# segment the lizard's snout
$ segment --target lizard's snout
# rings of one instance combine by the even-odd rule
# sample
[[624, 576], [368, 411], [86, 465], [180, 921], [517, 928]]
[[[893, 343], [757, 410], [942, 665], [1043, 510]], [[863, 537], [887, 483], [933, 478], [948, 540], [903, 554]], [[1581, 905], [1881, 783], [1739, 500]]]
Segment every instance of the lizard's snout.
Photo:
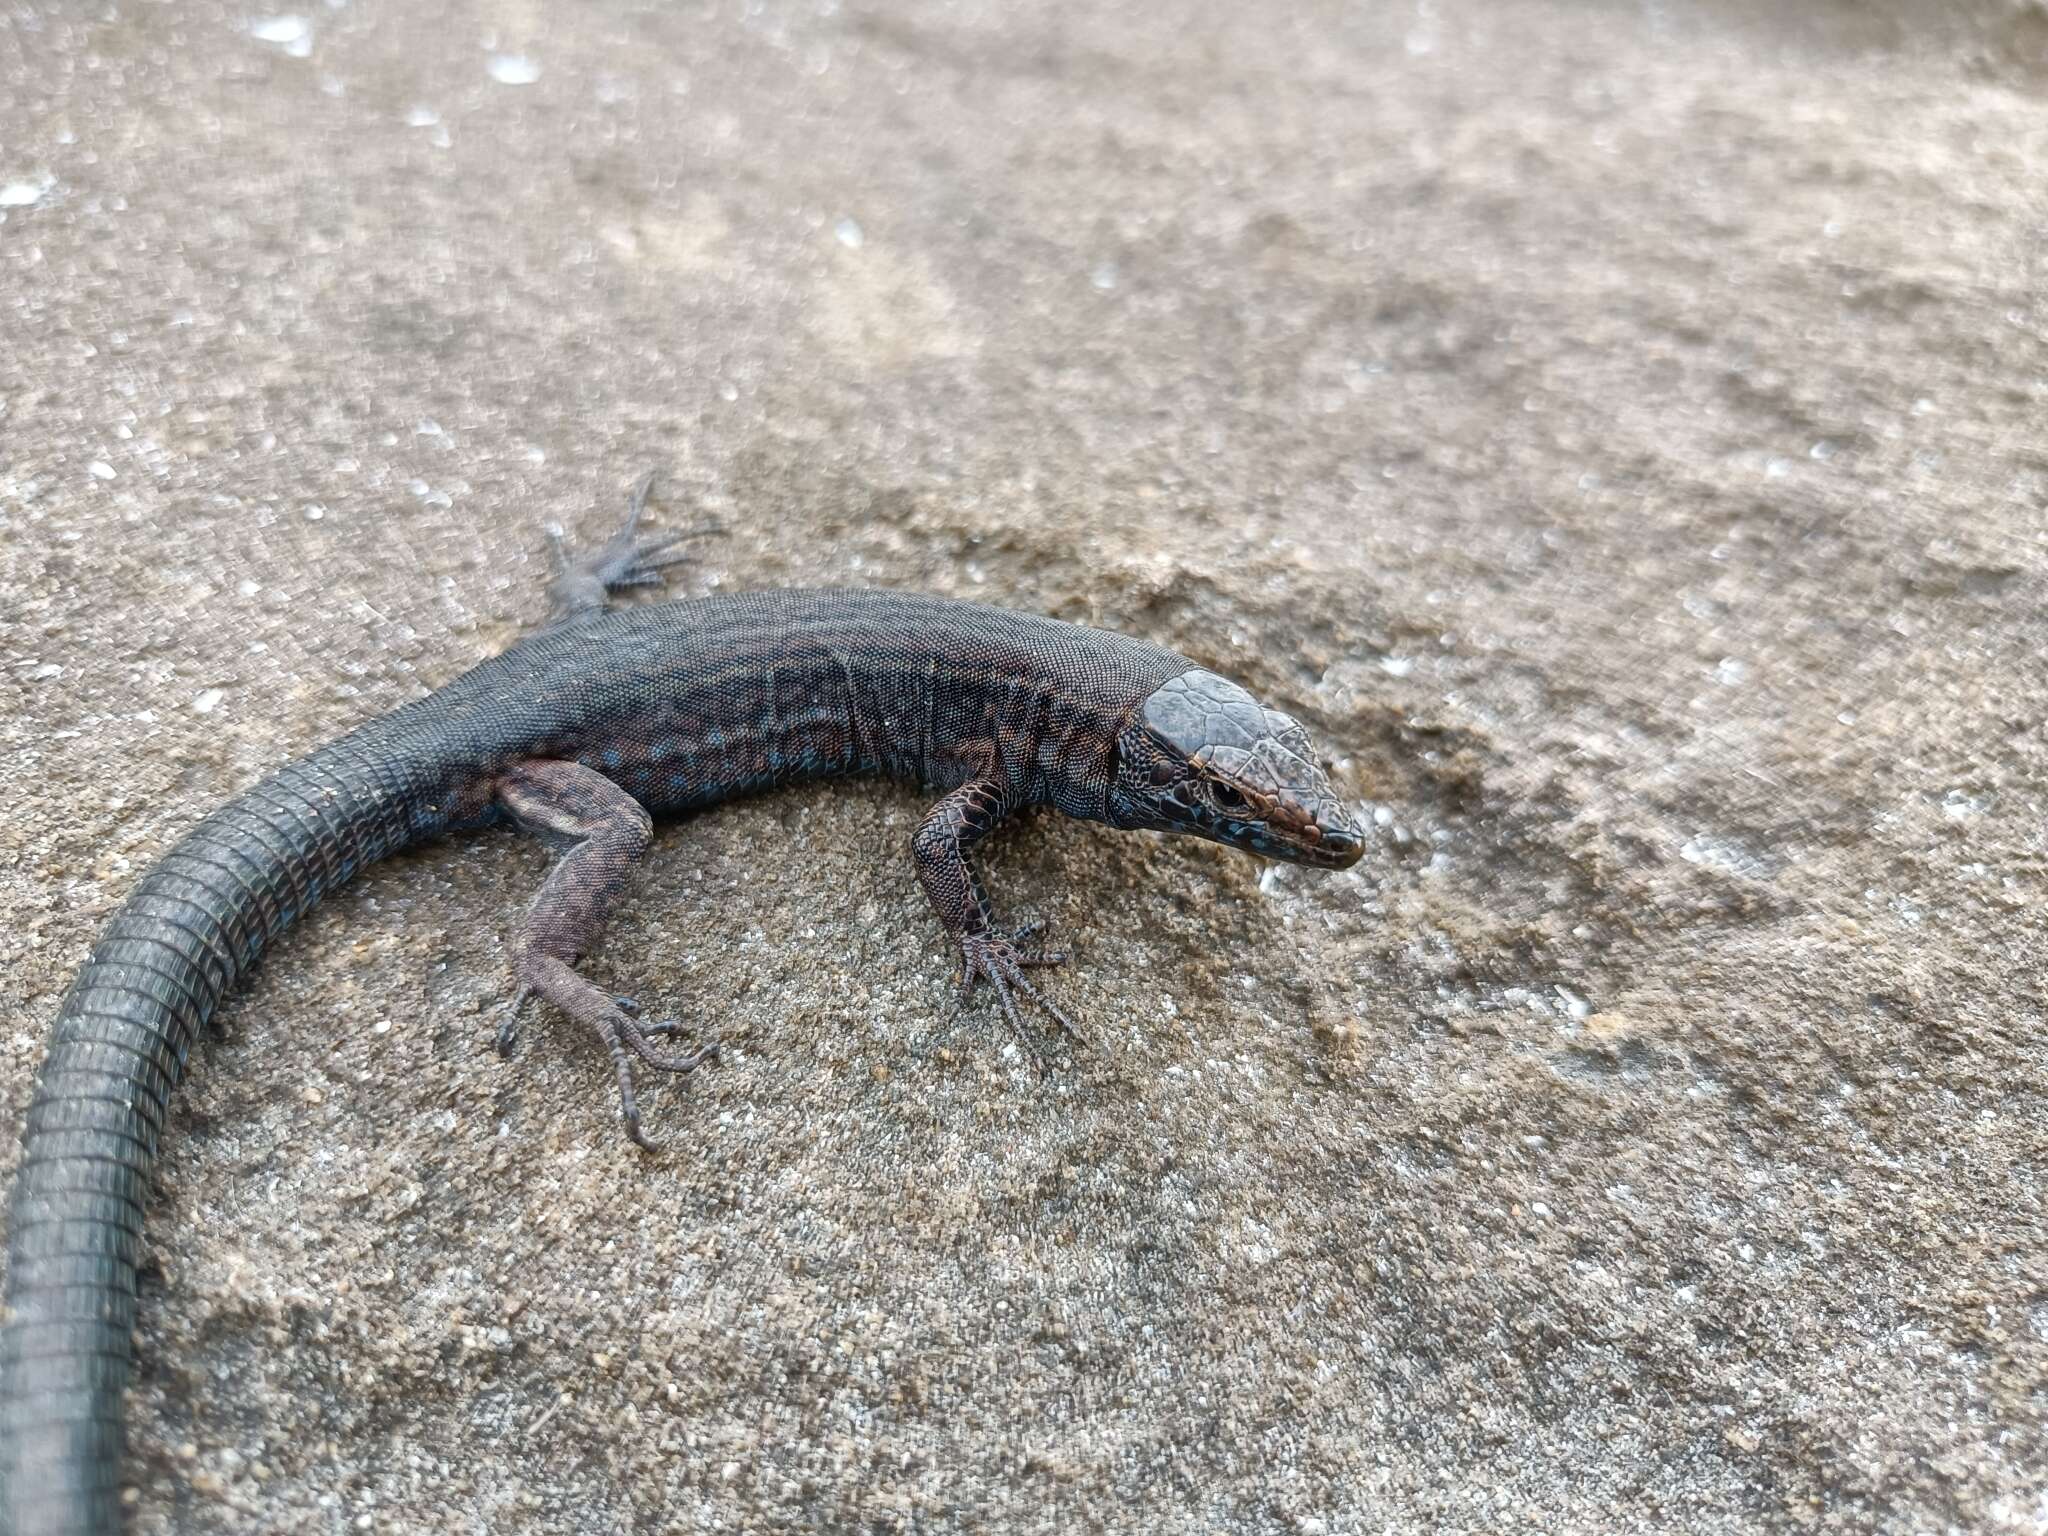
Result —
[[1340, 814], [1336, 817], [1318, 821], [1316, 846], [1330, 868], [1347, 868], [1355, 864], [1363, 855], [1365, 844], [1363, 829], [1347, 816]]

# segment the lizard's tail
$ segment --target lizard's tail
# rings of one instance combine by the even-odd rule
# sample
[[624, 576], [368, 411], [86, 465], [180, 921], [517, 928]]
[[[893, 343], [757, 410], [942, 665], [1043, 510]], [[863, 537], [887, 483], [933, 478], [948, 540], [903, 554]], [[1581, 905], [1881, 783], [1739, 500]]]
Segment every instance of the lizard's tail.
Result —
[[118, 1531], [122, 1396], [129, 1369], [145, 1192], [168, 1101], [196, 1034], [270, 939], [358, 870], [445, 824], [430, 766], [406, 767], [374, 724], [273, 775], [199, 825], [145, 877], [107, 926], [62, 1003], [28, 1115], [8, 1217], [6, 1303], [0, 1335], [0, 1536], [105, 1536]]

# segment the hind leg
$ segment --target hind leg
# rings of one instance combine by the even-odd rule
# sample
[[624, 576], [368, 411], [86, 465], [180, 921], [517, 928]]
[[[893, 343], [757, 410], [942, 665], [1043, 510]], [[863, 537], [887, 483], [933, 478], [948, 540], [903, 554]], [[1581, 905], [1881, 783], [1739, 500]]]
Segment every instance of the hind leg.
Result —
[[706, 525], [644, 539], [638, 531], [656, 475], [651, 471], [640, 481], [631, 498], [626, 521], [605, 545], [590, 551], [572, 551], [558, 531], [549, 534], [556, 575], [551, 590], [552, 617], [548, 628], [560, 628], [606, 611], [612, 594], [629, 588], [662, 584], [665, 570], [688, 561], [691, 557], [675, 548], [686, 541], [723, 533], [717, 525]]
[[510, 1052], [518, 1013], [528, 998], [538, 995], [598, 1034], [614, 1064], [627, 1133], [637, 1145], [652, 1150], [652, 1144], [641, 1132], [630, 1067], [634, 1057], [663, 1072], [688, 1072], [717, 1054], [715, 1043], [681, 1055], [664, 1054], [651, 1045], [650, 1036], [676, 1033], [676, 1024], [641, 1025], [636, 1005], [599, 989], [573, 968], [597, 941], [606, 919], [651, 836], [651, 819], [635, 799], [595, 770], [568, 761], [536, 760], [517, 765], [499, 778], [496, 795], [520, 826], [561, 851], [522, 925], [516, 965], [519, 989], [499, 1037], [499, 1050]]

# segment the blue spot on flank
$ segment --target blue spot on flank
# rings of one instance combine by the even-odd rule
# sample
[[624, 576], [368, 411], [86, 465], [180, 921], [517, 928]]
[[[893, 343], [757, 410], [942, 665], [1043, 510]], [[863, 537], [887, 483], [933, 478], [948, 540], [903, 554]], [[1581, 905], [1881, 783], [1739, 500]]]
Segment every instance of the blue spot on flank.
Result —
[[624, 756], [619, 748], [609, 748], [603, 754], [603, 760], [607, 769], [616, 770], [622, 766]]
[[659, 762], [675, 752], [677, 740], [673, 735], [654, 738], [650, 743], [649, 751], [650, 761]]
[[711, 727], [706, 736], [706, 742], [714, 750], [723, 750], [727, 739], [726, 734], [721, 728]]
[[686, 776], [681, 772], [670, 774], [668, 781], [668, 788], [673, 792], [681, 792], [686, 786]]

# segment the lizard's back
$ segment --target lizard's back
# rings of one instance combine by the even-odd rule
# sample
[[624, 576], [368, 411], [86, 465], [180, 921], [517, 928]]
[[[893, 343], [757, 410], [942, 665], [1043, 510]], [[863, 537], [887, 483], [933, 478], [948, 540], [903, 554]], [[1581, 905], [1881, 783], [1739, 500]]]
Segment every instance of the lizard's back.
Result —
[[1074, 814], [1101, 815], [1078, 785], [1107, 785], [1102, 765], [1131, 713], [1162, 681], [1190, 668], [1185, 657], [1128, 636], [1033, 615], [911, 593], [799, 588], [632, 607], [531, 638], [465, 674], [420, 706], [424, 745], [438, 739], [440, 755], [489, 771], [515, 755], [578, 760], [614, 779], [652, 810], [682, 810], [783, 783], [844, 774], [878, 774], [947, 788], [984, 769], [989, 751], [1024, 799], [1049, 801]]

